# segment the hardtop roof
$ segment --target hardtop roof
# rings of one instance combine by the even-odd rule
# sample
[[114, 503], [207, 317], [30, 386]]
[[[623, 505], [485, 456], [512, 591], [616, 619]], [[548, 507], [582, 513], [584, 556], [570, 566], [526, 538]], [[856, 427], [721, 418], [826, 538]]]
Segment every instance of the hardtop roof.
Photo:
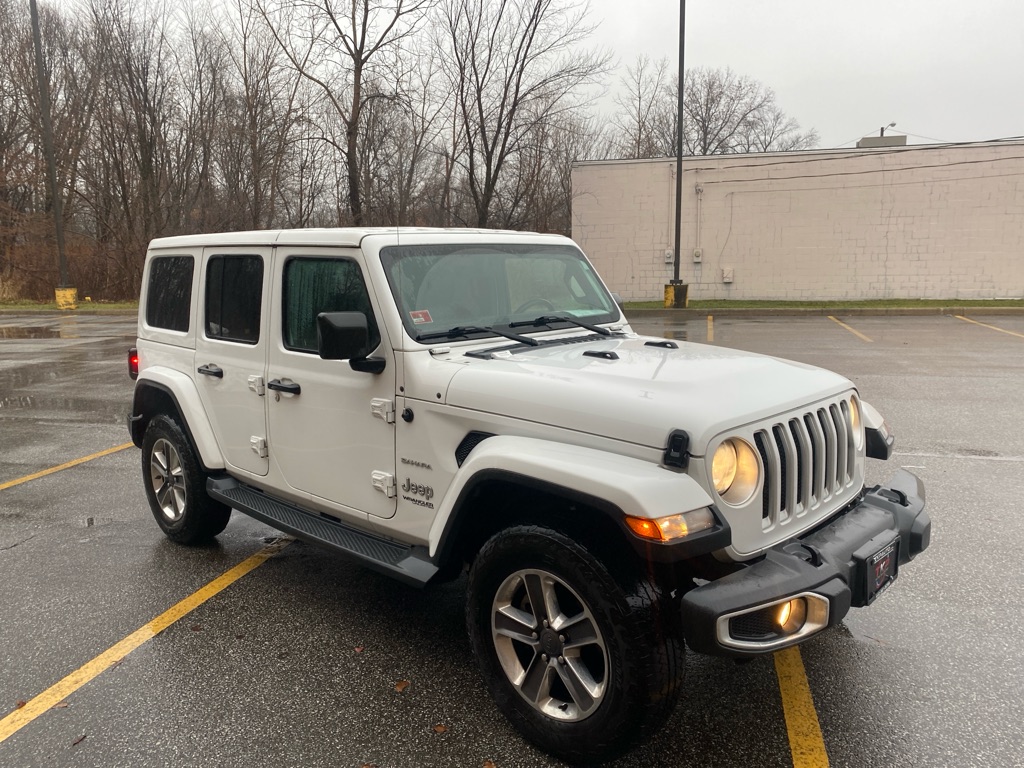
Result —
[[404, 242], [411, 244], [424, 241], [436, 242], [445, 239], [460, 240], [474, 238], [498, 238], [565, 239], [560, 235], [544, 235], [532, 232], [470, 228], [380, 227], [346, 227], [261, 230], [184, 235], [154, 239], [150, 244], [149, 250], [217, 246], [258, 246], [293, 245], [358, 247], [366, 237], [392, 239], [395, 243]]

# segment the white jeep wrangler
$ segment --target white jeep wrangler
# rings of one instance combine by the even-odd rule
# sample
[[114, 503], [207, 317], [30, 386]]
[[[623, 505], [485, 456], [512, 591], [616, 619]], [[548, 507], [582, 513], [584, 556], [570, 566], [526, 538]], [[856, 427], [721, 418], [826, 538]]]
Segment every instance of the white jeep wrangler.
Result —
[[567, 238], [512, 232], [410, 229], [327, 229], [219, 234], [154, 240], [147, 255], [131, 374], [137, 378], [129, 428], [142, 453], [143, 482], [157, 522], [170, 539], [187, 545], [219, 534], [234, 509], [415, 586], [456, 577], [468, 566], [467, 623], [471, 642], [497, 705], [530, 741], [565, 760], [591, 763], [620, 753], [663, 724], [680, 694], [684, 649], [743, 658], [794, 645], [841, 621], [851, 606], [868, 606], [929, 543], [930, 527], [920, 480], [899, 470], [886, 488], [864, 488], [865, 456], [888, 459], [893, 441], [884, 423], [847, 379], [822, 369], [724, 348], [637, 336], [581, 251]]

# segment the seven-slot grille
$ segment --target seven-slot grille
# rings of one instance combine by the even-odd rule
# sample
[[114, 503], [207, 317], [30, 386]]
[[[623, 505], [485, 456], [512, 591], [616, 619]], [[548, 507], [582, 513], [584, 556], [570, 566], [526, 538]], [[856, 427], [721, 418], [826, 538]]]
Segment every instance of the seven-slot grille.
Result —
[[813, 510], [843, 492], [854, 478], [857, 454], [850, 418], [850, 403], [843, 399], [801, 414], [791, 414], [788, 419], [755, 431], [754, 439], [765, 468], [765, 479], [762, 495], [762, 528], [767, 529]]

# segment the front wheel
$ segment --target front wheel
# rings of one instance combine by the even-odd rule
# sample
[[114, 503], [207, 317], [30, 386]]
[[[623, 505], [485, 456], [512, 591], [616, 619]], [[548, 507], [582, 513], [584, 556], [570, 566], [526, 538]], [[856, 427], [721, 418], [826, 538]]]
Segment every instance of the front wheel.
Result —
[[208, 496], [205, 486], [207, 477], [202, 470], [189, 441], [177, 423], [167, 416], [160, 415], [153, 418], [147, 426], [142, 447], [142, 469], [146, 493], [155, 519], [168, 538], [180, 544], [196, 544], [211, 539], [223, 531], [229, 520], [232, 509]]
[[621, 585], [587, 549], [559, 532], [540, 527], [524, 526], [501, 531], [483, 546], [470, 571], [467, 616], [470, 638], [497, 706], [526, 738], [545, 751], [569, 761], [590, 763], [611, 759], [660, 727], [673, 709], [681, 686], [683, 643], [664, 631], [660, 615], [663, 603], [654, 587], [641, 579], [631, 585]]

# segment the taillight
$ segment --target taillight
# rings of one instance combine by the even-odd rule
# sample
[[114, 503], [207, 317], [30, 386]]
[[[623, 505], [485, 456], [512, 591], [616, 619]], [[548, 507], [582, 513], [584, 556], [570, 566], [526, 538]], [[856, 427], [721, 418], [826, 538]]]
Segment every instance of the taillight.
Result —
[[128, 353], [128, 372], [131, 379], [136, 380], [139, 374], [139, 356], [137, 348], [131, 347]]

